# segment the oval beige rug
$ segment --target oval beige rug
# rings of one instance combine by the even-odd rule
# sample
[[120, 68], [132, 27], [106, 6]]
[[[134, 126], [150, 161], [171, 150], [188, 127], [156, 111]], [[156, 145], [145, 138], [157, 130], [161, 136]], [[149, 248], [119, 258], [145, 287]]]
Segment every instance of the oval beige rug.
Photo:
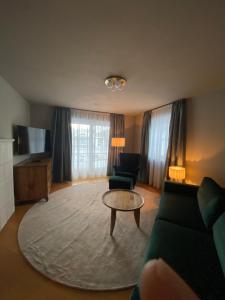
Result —
[[68, 286], [92, 290], [112, 290], [130, 287], [136, 284], [143, 262], [143, 257], [158, 207], [159, 194], [138, 187], [134, 190], [138, 192], [145, 198], [145, 203], [141, 210], [140, 230], [137, 227], [132, 212], [117, 212], [117, 218], [112, 238], [110, 234], [110, 209], [102, 203], [102, 195], [108, 188], [108, 181], [75, 185], [56, 192], [50, 195], [49, 202], [40, 201], [27, 212], [21, 222], [18, 233], [18, 240], [21, 251], [34, 268], [50, 279]]

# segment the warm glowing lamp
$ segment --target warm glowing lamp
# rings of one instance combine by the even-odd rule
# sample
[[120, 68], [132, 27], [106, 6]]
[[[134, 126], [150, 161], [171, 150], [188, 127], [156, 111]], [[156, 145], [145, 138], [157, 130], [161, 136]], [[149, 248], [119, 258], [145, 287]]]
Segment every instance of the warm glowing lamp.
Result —
[[125, 138], [119, 137], [116, 137], [112, 138], [111, 142], [111, 146], [114, 147], [125, 147]]
[[184, 167], [176, 166], [169, 166], [169, 175], [170, 179], [178, 182], [183, 182], [185, 178], [185, 169]]

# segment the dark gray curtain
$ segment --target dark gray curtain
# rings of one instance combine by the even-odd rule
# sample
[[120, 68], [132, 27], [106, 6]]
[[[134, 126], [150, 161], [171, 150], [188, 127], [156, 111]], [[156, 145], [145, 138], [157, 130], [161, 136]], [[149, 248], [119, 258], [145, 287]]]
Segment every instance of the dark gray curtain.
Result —
[[170, 126], [169, 133], [169, 138], [167, 156], [165, 174], [168, 175], [168, 168], [170, 165], [185, 166], [186, 146], [186, 99], [183, 99], [173, 102], [172, 107]]
[[72, 181], [72, 163], [71, 159], [72, 153], [72, 143], [71, 120], [71, 109], [67, 108], [60, 107], [56, 107], [54, 111], [52, 126], [52, 164], [53, 182], [57, 182]]
[[144, 183], [148, 184], [149, 180], [149, 165], [148, 161], [149, 141], [149, 134], [151, 118], [151, 111], [146, 111], [144, 114], [143, 118], [143, 122], [142, 129], [141, 137], [140, 156], [141, 154], [140, 161], [140, 165], [139, 180]]
[[111, 139], [114, 137], [124, 137], [124, 115], [118, 114], [110, 114], [110, 125], [109, 144], [108, 158], [107, 175], [109, 176], [113, 174], [113, 166], [119, 164], [119, 153], [123, 151], [123, 149], [116, 147], [112, 147], [111, 144]]

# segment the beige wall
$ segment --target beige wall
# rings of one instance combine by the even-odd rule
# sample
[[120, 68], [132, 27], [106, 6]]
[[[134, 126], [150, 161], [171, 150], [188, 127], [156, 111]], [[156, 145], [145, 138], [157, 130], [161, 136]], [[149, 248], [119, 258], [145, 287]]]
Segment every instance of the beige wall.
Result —
[[133, 153], [134, 151], [134, 146], [135, 138], [134, 140], [135, 130], [135, 116], [131, 116], [125, 115], [125, 136], [126, 140], [124, 152], [129, 153]]
[[141, 113], [135, 116], [135, 123], [134, 144], [134, 152], [136, 153], [140, 153], [141, 134], [142, 129], [143, 113]]
[[42, 128], [51, 129], [51, 124], [52, 120], [53, 112], [54, 107], [40, 104], [36, 104], [32, 103], [30, 105], [30, 118], [31, 126], [39, 128]]
[[210, 176], [224, 186], [225, 186], [225, 89], [217, 92], [188, 100], [187, 111], [187, 151], [186, 155], [187, 161], [187, 180], [199, 184], [203, 176]]
[[125, 115], [125, 133], [126, 143], [125, 150], [123, 151], [130, 153], [139, 153], [140, 151], [141, 132], [142, 126], [142, 122], [143, 114], [141, 113], [135, 116]]
[[[29, 103], [13, 88], [0, 76], [0, 138], [5, 139], [13, 137], [13, 125], [29, 125], [30, 119], [29, 107]], [[27, 158], [28, 156], [21, 155], [19, 156], [14, 156], [14, 164]]]

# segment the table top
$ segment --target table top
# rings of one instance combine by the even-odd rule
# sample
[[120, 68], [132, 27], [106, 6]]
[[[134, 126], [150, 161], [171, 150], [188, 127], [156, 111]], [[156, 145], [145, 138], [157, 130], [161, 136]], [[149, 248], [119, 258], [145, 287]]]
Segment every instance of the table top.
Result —
[[102, 197], [103, 203], [110, 208], [122, 211], [132, 211], [138, 209], [140, 209], [144, 204], [144, 199], [141, 195], [136, 192], [128, 190], [119, 190], [115, 189], [117, 190], [113, 190], [105, 192]]

